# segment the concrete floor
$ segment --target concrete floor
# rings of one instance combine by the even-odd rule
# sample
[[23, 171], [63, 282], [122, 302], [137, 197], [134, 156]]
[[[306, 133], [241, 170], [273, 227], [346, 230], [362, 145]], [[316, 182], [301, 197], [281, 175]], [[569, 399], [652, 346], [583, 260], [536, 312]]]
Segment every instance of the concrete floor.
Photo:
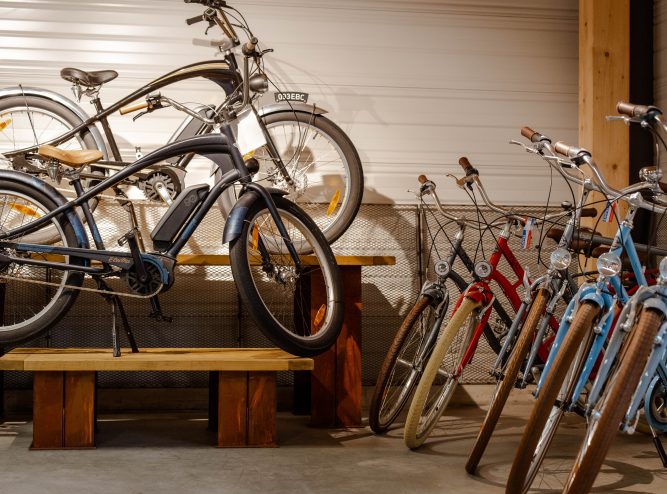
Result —
[[[453, 408], [421, 450], [409, 451], [403, 446], [401, 428], [392, 429], [386, 436], [376, 436], [367, 428], [348, 430], [321, 430], [307, 427], [307, 419], [280, 412], [278, 423], [280, 447], [273, 449], [217, 449], [211, 446], [214, 438], [206, 429], [206, 421], [200, 414], [128, 415], [101, 416], [97, 437], [98, 449], [81, 451], [29, 451], [32, 425], [28, 422], [8, 422], [0, 426], [0, 493], [13, 494], [46, 492], [50, 494], [87, 492], [108, 494], [229, 492], [258, 493], [353, 493], [357, 494], [440, 493], [500, 493], [530, 406], [530, 399], [524, 395], [513, 399], [481, 466], [478, 476], [468, 476], [462, 467], [485, 411], [476, 407]], [[667, 476], [648, 436], [618, 436], [606, 461], [595, 492], [636, 494], [667, 492]], [[570, 460], [583, 432], [582, 419], [572, 416], [563, 425], [554, 449], [555, 459], [551, 461], [551, 474], [541, 480], [536, 492], [552, 492], [569, 470]]]

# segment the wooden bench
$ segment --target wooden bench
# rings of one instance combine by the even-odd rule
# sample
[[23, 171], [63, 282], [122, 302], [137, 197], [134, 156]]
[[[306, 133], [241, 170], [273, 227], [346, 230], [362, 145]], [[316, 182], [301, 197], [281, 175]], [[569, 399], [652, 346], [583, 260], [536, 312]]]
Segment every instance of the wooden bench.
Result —
[[277, 349], [143, 349], [138, 354], [126, 350], [121, 357], [114, 358], [110, 349], [56, 349], [18, 348], [0, 358], [0, 370], [29, 371], [34, 372], [33, 397], [33, 436], [32, 449], [82, 449], [95, 447], [95, 431], [96, 373], [107, 371], [210, 371], [212, 385], [209, 421], [213, 429], [217, 429], [217, 447], [276, 447], [276, 371], [304, 371], [313, 369], [313, 359], [299, 358]]
[[[298, 414], [311, 414], [311, 425], [318, 427], [356, 427], [362, 424], [361, 404], [362, 392], [361, 367], [361, 333], [362, 295], [362, 267], [395, 265], [396, 259], [392, 256], [337, 256], [336, 260], [340, 268], [343, 282], [345, 311], [343, 329], [335, 345], [322, 355], [315, 357], [315, 366], [313, 372], [295, 372], [294, 387], [294, 411]], [[228, 255], [183, 254], [178, 256], [178, 264], [185, 266], [215, 266], [229, 265], [230, 260]], [[325, 301], [325, 294], [309, 288], [310, 278], [303, 275], [299, 281], [300, 285], [299, 289], [303, 296], [310, 299], [311, 314], [316, 314], [317, 310]], [[2, 405], [2, 371], [0, 366], [0, 417], [4, 409]]]

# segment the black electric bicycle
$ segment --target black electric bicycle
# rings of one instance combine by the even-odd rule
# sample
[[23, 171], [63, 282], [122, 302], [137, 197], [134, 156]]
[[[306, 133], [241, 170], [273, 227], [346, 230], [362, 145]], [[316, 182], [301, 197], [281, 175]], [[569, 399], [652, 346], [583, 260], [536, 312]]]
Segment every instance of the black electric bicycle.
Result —
[[[290, 353], [307, 356], [322, 352], [336, 340], [343, 318], [342, 288], [336, 261], [326, 239], [310, 217], [299, 207], [284, 197], [285, 191], [264, 188], [250, 178], [258, 167], [254, 160], [244, 161], [234, 143], [234, 135], [223, 111], [204, 121], [221, 131], [175, 142], [153, 152], [96, 184], [84, 184], [81, 170], [101, 157], [100, 151], [64, 151], [46, 144], [36, 150], [54, 177], [68, 181], [76, 193], [76, 198], [68, 201], [52, 186], [34, 176], [14, 170], [0, 170], [0, 344], [13, 343], [36, 336], [59, 320], [68, 310], [81, 290], [98, 292], [110, 302], [113, 314], [120, 313], [132, 349], [138, 349], [120, 301], [122, 296], [145, 298], [151, 302], [153, 317], [164, 320], [157, 296], [172, 287], [177, 256], [221, 194], [236, 184], [241, 193], [225, 224], [223, 242], [229, 242], [232, 273], [241, 298], [264, 334], [274, 343]], [[212, 160], [220, 172], [214, 185], [201, 184], [188, 187], [179, 194], [151, 233], [153, 251], [145, 251], [132, 204], [119, 193], [118, 199], [130, 213], [132, 229], [117, 240], [124, 250], [107, 250], [90, 208], [90, 201], [106, 189], [115, 188], [129, 177], [166, 159], [193, 154]], [[326, 300], [311, 318], [311, 306], [302, 306], [299, 285], [304, 278], [310, 283], [320, 283]], [[56, 241], [43, 242], [39, 232], [47, 227], [58, 233]], [[120, 355], [119, 333], [114, 319], [112, 334], [115, 355]], [[125, 280], [125, 288], [112, 290], [108, 281], [113, 278]], [[87, 233], [80, 215], [84, 217], [95, 246], [90, 247]], [[82, 286], [86, 275], [92, 278], [96, 288]], [[299, 256], [299, 252], [312, 252], [307, 256]], [[308, 276], [318, 270], [322, 276]]]
[[[0, 90], [0, 152], [10, 161], [9, 168], [26, 172], [48, 179], [47, 166], [35, 152], [41, 143], [68, 149], [99, 149], [104, 156], [86, 173], [81, 172], [81, 178], [92, 180], [121, 170], [130, 164], [123, 160], [107, 117], [118, 111], [122, 114], [144, 110], [134, 118], [172, 105], [189, 114], [168, 142], [174, 142], [213, 131], [212, 127], [200, 121], [197, 116], [208, 117], [223, 110], [230, 111], [240, 100], [248, 102], [234, 119], [238, 141], [241, 133], [256, 132], [253, 141], [256, 148], [243, 150], [242, 154], [253, 155], [261, 165], [254, 181], [264, 180], [271, 186], [288, 191], [288, 198], [297, 203], [313, 217], [330, 243], [341, 236], [356, 216], [363, 195], [363, 170], [357, 151], [348, 136], [336, 125], [324, 116], [326, 110], [307, 103], [307, 95], [303, 93], [277, 93], [284, 101], [261, 107], [256, 102], [273, 83], [263, 68], [263, 56], [273, 50], [256, 50], [257, 40], [238, 11], [221, 0], [184, 0], [207, 7], [203, 14], [187, 20], [188, 24], [203, 22], [222, 31], [223, 39], [209, 43], [223, 54], [223, 59], [206, 61], [179, 68], [154, 80], [105, 109], [99, 97], [101, 86], [119, 76], [114, 70], [87, 72], [73, 68], [62, 69], [61, 76], [73, 84], [73, 91], [78, 101], [83, 96], [90, 97], [97, 113], [90, 117], [74, 102], [57, 93], [45, 89], [19, 86]], [[148, 199], [170, 203], [181, 191], [186, 168], [194, 153], [172, 156], [125, 178], [140, 188]], [[203, 105], [190, 108], [154, 92], [177, 82], [200, 77], [212, 81], [225, 92], [225, 100], [215, 108]], [[243, 63], [239, 64], [233, 50], [241, 44], [234, 25], [249, 34], [252, 49], [242, 49]], [[221, 197], [222, 211], [227, 214], [235, 200], [229, 188]], [[98, 128], [99, 123], [108, 142], [108, 148]], [[237, 24], [231, 23], [225, 10], [236, 20]]]

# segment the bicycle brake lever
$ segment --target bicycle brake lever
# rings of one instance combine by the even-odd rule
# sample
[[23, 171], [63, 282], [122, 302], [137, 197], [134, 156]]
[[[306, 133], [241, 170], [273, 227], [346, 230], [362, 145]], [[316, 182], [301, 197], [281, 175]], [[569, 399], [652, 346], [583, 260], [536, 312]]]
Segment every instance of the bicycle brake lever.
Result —
[[456, 183], [462, 190], [467, 183], [467, 177], [464, 176], [463, 178], [459, 179], [454, 175], [452, 174], [447, 174], [446, 176], [451, 178], [455, 180]]
[[626, 125], [630, 125], [631, 120], [630, 118], [626, 116], [616, 115], [609, 115], [605, 117], [607, 121], [623, 121]]
[[133, 117], [133, 121], [135, 121], [139, 118], [148, 113], [149, 113], [149, 110], [146, 110], [139, 113]]

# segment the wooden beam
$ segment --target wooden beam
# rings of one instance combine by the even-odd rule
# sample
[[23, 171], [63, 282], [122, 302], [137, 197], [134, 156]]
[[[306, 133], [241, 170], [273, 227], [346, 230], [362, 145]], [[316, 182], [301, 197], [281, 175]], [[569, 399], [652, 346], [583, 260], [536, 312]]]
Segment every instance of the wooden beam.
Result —
[[[630, 90], [630, 0], [579, 0], [579, 145], [591, 151], [604, 176], [611, 186], [619, 188], [628, 185], [629, 171], [629, 133], [627, 127], [618, 122], [607, 122], [605, 116], [616, 114], [615, 107], [619, 100], [628, 101]], [[617, 226], [612, 223], [598, 228], [606, 235], [613, 234]], [[590, 200], [600, 200], [600, 196], [592, 196]], [[598, 210], [602, 211], [604, 207], [598, 205]]]

